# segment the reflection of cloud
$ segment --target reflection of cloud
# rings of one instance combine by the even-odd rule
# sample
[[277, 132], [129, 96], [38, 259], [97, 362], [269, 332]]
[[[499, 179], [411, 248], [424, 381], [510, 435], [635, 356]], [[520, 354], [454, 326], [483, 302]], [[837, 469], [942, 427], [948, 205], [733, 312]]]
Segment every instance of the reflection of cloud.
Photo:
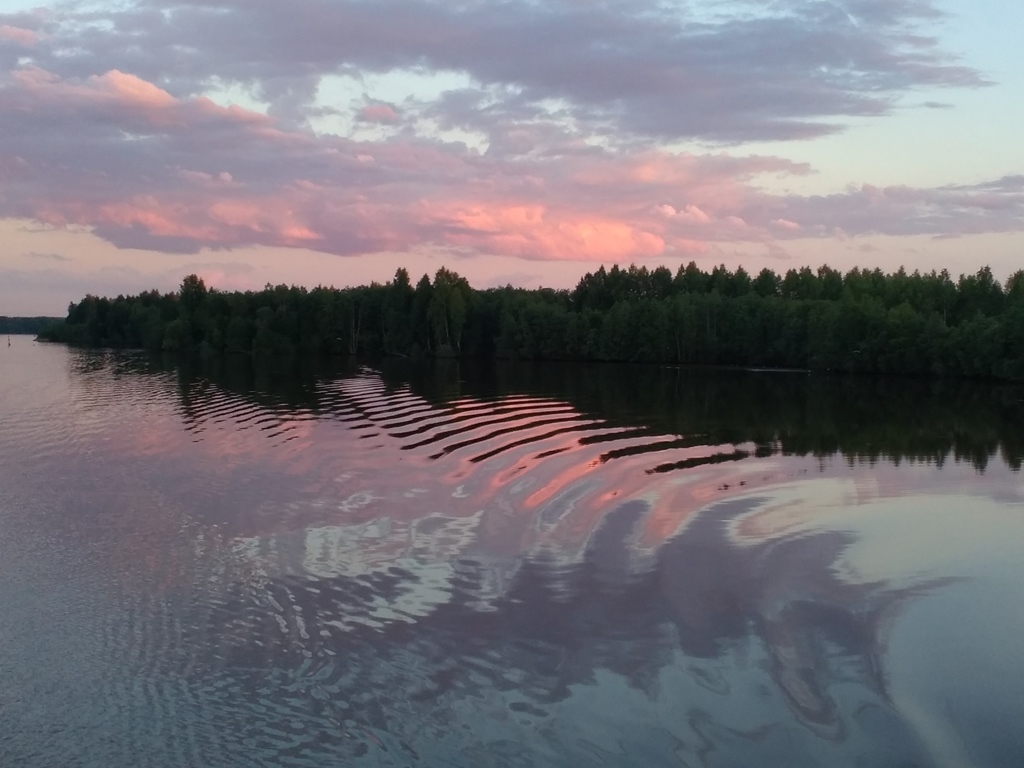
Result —
[[[57, 482], [75, 485], [74, 534], [126, 558], [103, 577], [126, 589], [127, 617], [107, 637], [123, 638], [132, 661], [125, 673], [155, 710], [200, 698], [231, 745], [292, 722], [307, 741], [281, 741], [311, 763], [354, 763], [378, 743], [426, 761], [476, 765], [506, 742], [523, 764], [542, 764], [551, 753], [581, 765], [580, 754], [653, 755], [652, 762], [758, 765], [767, 753], [780, 764], [842, 764], [882, 755], [894, 764], [930, 764], [912, 728], [946, 723], [941, 706], [916, 717], [900, 705], [922, 691], [918, 676], [898, 675], [905, 700], [890, 697], [890, 644], [910, 612], [946, 596], [936, 587], [996, 557], [1017, 574], [1019, 477], [992, 464], [983, 476], [970, 465], [886, 462], [885, 455], [907, 455], [890, 420], [877, 416], [888, 438], [870, 441], [873, 465], [783, 454], [649, 475], [643, 469], [719, 453], [708, 433], [786, 433], [776, 444], [820, 445], [808, 436], [820, 417], [795, 430], [783, 416], [756, 423], [777, 377], [748, 379], [743, 389], [731, 389], [732, 374], [709, 378], [706, 391], [673, 375], [664, 391], [679, 419], [669, 440], [656, 420], [638, 431], [638, 416], [657, 409], [659, 388], [632, 368], [624, 390], [589, 369], [560, 369], [585, 382], [590, 413], [548, 393], [541, 377], [516, 386], [486, 380], [478, 397], [459, 369], [418, 368], [414, 387], [363, 371], [340, 379], [317, 370], [254, 383], [249, 367], [143, 374], [149, 363], [139, 356], [87, 351], [71, 353], [65, 396], [56, 398], [63, 439], [47, 446], [87, 472]], [[805, 377], [794, 377], [796, 412], [819, 415]], [[14, 430], [15, 437], [38, 449], [40, 430]], [[1005, 642], [1004, 659], [1017, 652], [1015, 631], [987, 643]], [[988, 504], [994, 483], [1002, 486], [1008, 505]], [[857, 411], [857, 398], [841, 396], [836, 411]], [[983, 719], [998, 707], [983, 700], [971, 716]], [[936, 636], [923, 633], [912, 649], [934, 648]], [[457, 487], [444, 474], [472, 466]], [[932, 698], [963, 712], [962, 697]], [[544, 737], [523, 742], [524, 723]], [[926, 417], [932, 409], [924, 398], [912, 398]]]
[[[879, 624], [906, 595], [901, 587], [883, 581], [853, 586], [836, 578], [833, 567], [852, 537], [834, 532], [775, 536], [737, 548], [727, 534], [736, 522], [777, 503], [770, 494], [705, 507], [680, 535], [666, 542], [641, 571], [630, 554], [633, 533], [649, 508], [641, 501], [617, 506], [592, 532], [582, 562], [561, 565], [542, 556], [525, 560], [513, 575], [464, 555], [474, 536], [464, 520], [454, 522], [468, 536], [458, 548], [411, 556], [423, 534], [432, 542], [448, 524], [426, 525], [421, 534], [382, 529], [380, 521], [358, 528], [310, 531], [301, 544], [291, 534], [235, 550], [238, 556], [258, 561], [263, 585], [251, 597], [232, 589], [217, 601], [227, 615], [246, 616], [246, 631], [215, 650], [232, 671], [306, 668], [344, 699], [372, 686], [379, 708], [363, 714], [365, 726], [403, 734], [414, 745], [421, 737], [405, 729], [433, 722], [436, 713], [457, 711], [468, 698], [487, 711], [502, 690], [514, 695], [520, 710], [543, 720], [563, 712], [553, 738], [560, 749], [577, 742], [581, 710], [600, 720], [611, 718], [625, 697], [641, 719], [665, 721], [681, 744], [701, 743], [741, 762], [745, 742], [726, 735], [744, 732], [763, 749], [766, 737], [784, 754], [813, 752], [829, 741], [833, 750], [870, 754], [899, 745], [910, 762], [921, 760], [914, 738], [888, 709], [880, 668]], [[661, 708], [670, 705], [692, 713], [690, 718], [661, 720]], [[294, 557], [314, 558], [308, 571]], [[616, 729], [619, 740], [642, 736]], [[688, 669], [686, 681], [675, 678], [679, 669]], [[400, 541], [404, 555], [390, 551]], [[807, 727], [820, 738], [807, 740]]]

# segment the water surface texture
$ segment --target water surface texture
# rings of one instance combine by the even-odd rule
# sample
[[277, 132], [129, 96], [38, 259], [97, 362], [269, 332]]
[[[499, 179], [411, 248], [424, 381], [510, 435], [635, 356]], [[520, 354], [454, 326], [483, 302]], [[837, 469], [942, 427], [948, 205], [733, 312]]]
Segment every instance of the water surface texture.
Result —
[[71, 350], [16, 336], [0, 353], [0, 765], [25, 766], [749, 766], [1019, 766], [1024, 755], [1024, 480], [1024, 390], [982, 384], [615, 366], [384, 364], [374, 366], [231, 362], [177, 366], [131, 354]]

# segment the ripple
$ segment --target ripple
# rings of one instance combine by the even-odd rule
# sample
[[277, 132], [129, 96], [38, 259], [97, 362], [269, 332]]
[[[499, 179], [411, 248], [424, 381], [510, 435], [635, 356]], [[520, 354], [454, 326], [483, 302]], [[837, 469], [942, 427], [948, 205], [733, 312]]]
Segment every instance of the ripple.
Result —
[[[606, 422], [580, 413], [569, 403], [526, 395], [514, 395], [488, 400], [464, 397], [442, 404], [429, 403], [406, 388], [389, 389], [374, 371], [366, 369], [357, 377], [325, 384], [320, 393], [333, 412], [353, 430], [370, 430], [377, 426], [374, 435], [386, 434], [394, 446], [403, 451], [416, 451], [434, 446], [439, 448], [428, 455], [432, 461], [442, 461], [463, 450], [472, 454], [467, 460], [472, 464], [481, 465], [513, 449], [533, 446], [535, 463], [572, 452], [576, 461], [606, 463], [615, 459], [684, 450], [707, 444], [707, 435], [671, 436], [658, 435], [647, 428], [614, 428]], [[596, 447], [606, 443], [620, 443], [615, 449], [599, 452]], [[672, 464], [679, 470], [696, 459], [688, 457]], [[652, 472], [667, 472], [666, 463], [657, 466]], [[702, 463], [717, 461], [713, 455]], [[576, 438], [567, 445], [565, 437]]]
[[[822, 761], [803, 752], [805, 730], [830, 745], [842, 744], [845, 696], [908, 744], [884, 697], [870, 622], [896, 611], [884, 585], [843, 583], [832, 563], [848, 548], [850, 533], [778, 535], [748, 530], [742, 547], [730, 540], [757, 500], [715, 507], [718, 490], [779, 450], [772, 441], [731, 443], [705, 425], [684, 434], [539, 393], [430, 398], [367, 367], [345, 377], [316, 380], [297, 405], [284, 394], [155, 372], [140, 374], [117, 355], [61, 353], [40, 385], [42, 403], [18, 389], [16, 408], [4, 406], [1, 569], [30, 568], [16, 587], [26, 599], [0, 617], [4, 755], [24, 765], [555, 765], [693, 762], [719, 749], [725, 762], [757, 765], [735, 743], [772, 744], [785, 764]], [[15, 559], [22, 530], [50, 531], [48, 542]], [[819, 634], [805, 633], [792, 617], [821, 614]], [[790, 525], [789, 507], [780, 501], [777, 516]], [[11, 499], [33, 501], [15, 516]], [[79, 559], [58, 554], [64, 541]]]

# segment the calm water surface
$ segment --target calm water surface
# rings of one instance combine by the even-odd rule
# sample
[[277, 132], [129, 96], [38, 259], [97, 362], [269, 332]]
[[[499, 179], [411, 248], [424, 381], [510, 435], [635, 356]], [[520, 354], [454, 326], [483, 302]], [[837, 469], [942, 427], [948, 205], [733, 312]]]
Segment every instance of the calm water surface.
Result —
[[649, 368], [511, 365], [481, 370], [462, 365], [252, 369], [241, 363], [177, 369], [139, 355], [76, 351], [15, 336], [0, 352], [0, 765], [7, 766], [771, 766], [1018, 766], [1024, 763], [1024, 478], [1024, 391], [980, 385]]

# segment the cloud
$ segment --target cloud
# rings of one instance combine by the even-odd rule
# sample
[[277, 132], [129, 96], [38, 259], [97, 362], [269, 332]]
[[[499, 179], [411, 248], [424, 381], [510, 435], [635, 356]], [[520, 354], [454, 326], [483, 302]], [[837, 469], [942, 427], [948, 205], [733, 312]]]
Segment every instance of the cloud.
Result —
[[71, 258], [58, 253], [42, 252], [33, 252], [26, 252], [24, 255], [28, 258], [36, 260], [58, 262], [69, 262], [73, 261]]
[[364, 122], [386, 124], [395, 124], [401, 121], [399, 113], [392, 105], [380, 103], [366, 105], [359, 110], [358, 115], [359, 120]]
[[[460, 143], [407, 135], [372, 142], [317, 135], [252, 111], [218, 106], [204, 97], [177, 97], [137, 77], [116, 71], [68, 80], [34, 66], [17, 69], [0, 83], [0, 130], [7, 139], [0, 153], [0, 171], [8, 181], [0, 199], [0, 215], [37, 220], [52, 226], [86, 226], [118, 247], [194, 253], [205, 247], [228, 248], [255, 245], [304, 247], [342, 255], [403, 251], [428, 246], [540, 259], [630, 260], [697, 252], [716, 242], [756, 242], [796, 236], [832, 237], [838, 229], [848, 234], [937, 234], [1020, 230], [1024, 216], [1024, 177], [1008, 177], [983, 185], [930, 189], [864, 187], [828, 197], [778, 196], [761, 191], [755, 184], [763, 175], [799, 176], [809, 172], [808, 166], [775, 157], [675, 153], [657, 149], [568, 146], [538, 155], [479, 151]], [[67, 126], [74, 125], [75, 142], [67, 142]]]
[[906, 186], [879, 187], [867, 185], [829, 196], [779, 198], [774, 203], [796, 221], [814, 222], [816, 233], [824, 234], [828, 229], [838, 228], [852, 235], [880, 234], [891, 235], [939, 235], [948, 236], [1004, 232], [1019, 232], [1024, 230], [1024, 176], [1007, 176], [997, 180], [973, 185], [950, 185], [933, 188], [917, 188]]
[[537, 108], [556, 99], [568, 117], [613, 134], [731, 141], [805, 138], [839, 130], [834, 118], [887, 114], [903, 94], [926, 87], [983, 85], [984, 77], [943, 50], [929, 33], [941, 17], [933, 0], [847, 0], [837, 3], [786, 0], [753, 8], [744, 2], [720, 3], [714, 15], [654, 1], [586, 3], [558, 0], [501, 3], [398, 0], [279, 3], [243, 3], [236, 0], [211, 0], [205, 3], [138, 1], [102, 8], [71, 5], [52, 12], [42, 26], [48, 38], [35, 54], [35, 64], [64, 76], [126, 71], [180, 95], [198, 95], [215, 80], [240, 83], [271, 104], [271, 115], [299, 119], [313, 107], [319, 82], [326, 75], [384, 73], [406, 70], [461, 73], [507, 109]]
[[801, 228], [798, 223], [782, 218], [777, 218], [770, 222], [771, 226], [790, 232], [798, 232]]
[[38, 39], [38, 35], [32, 30], [6, 24], [0, 24], [0, 44], [5, 43], [11, 43], [24, 48], [30, 48], [35, 45]]
[[[770, 243], [778, 239], [876, 233], [936, 234], [1019, 231], [1023, 225], [1021, 180], [1012, 176], [984, 185], [931, 189], [865, 187], [822, 198], [765, 192], [763, 178], [807, 175], [809, 166], [772, 156], [668, 151], [664, 139], [715, 142], [806, 138], [842, 129], [845, 118], [885, 114], [919, 88], [984, 86], [984, 78], [946, 53], [927, 32], [941, 17], [931, 0], [845, 0], [840, 4], [792, 0], [756, 6], [734, 1], [718, 4], [714, 15], [654, 2], [547, 0], [493, 4], [469, 0], [398, 0], [279, 3], [130, 1], [116, 6], [70, 5], [0, 19], [0, 216], [87, 229], [118, 247], [178, 253], [257, 246], [284, 246], [347, 255], [433, 250], [545, 259], [621, 261], [696, 253], [722, 243]], [[410, 96], [374, 92], [374, 78], [413, 72], [457, 85]], [[311, 127], [332, 119], [352, 123], [335, 133]], [[359, 86], [358, 94], [337, 90], [345, 77]], [[222, 105], [232, 92], [247, 105]]]

